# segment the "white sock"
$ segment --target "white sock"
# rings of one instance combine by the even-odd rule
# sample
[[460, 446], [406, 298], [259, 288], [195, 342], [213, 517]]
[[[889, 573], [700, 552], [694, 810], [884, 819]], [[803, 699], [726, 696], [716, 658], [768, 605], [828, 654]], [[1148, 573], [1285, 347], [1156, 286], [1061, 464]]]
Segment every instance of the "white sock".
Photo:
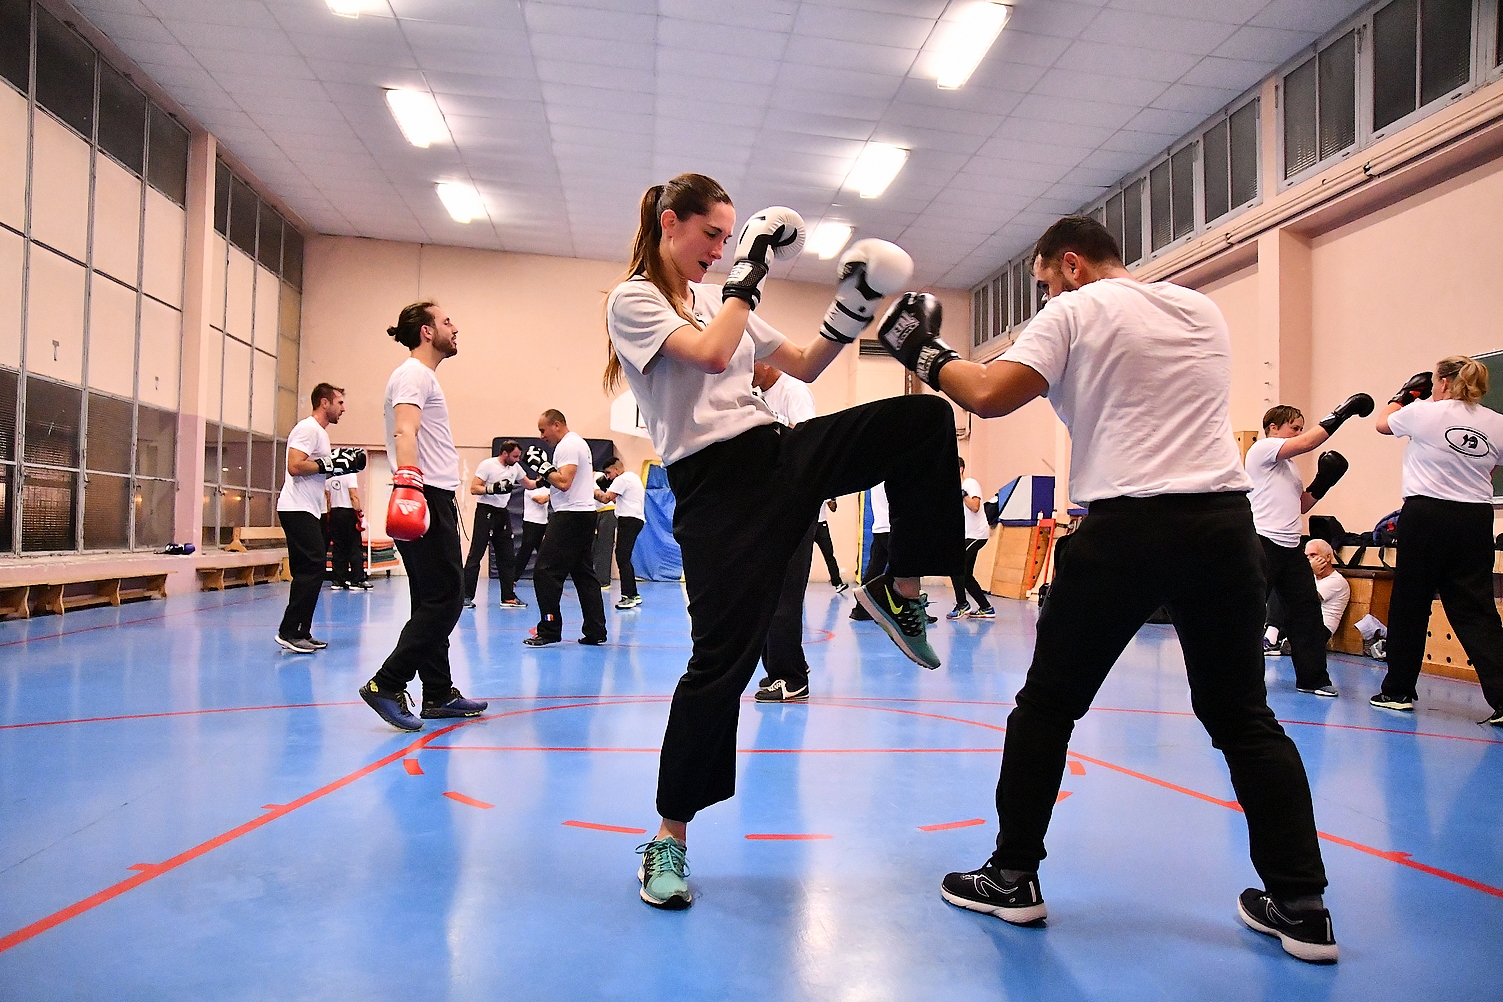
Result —
[[1265, 638], [1267, 642], [1271, 644], [1277, 642], [1279, 635], [1279, 631], [1277, 627], [1269, 626], [1265, 633]]

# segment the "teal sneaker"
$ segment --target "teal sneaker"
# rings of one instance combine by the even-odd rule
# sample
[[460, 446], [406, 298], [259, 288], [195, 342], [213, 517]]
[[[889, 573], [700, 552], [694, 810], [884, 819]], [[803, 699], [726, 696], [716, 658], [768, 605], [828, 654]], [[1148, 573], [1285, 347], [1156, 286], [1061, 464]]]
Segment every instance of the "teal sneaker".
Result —
[[860, 607], [864, 608], [906, 655], [915, 662], [929, 669], [937, 669], [942, 663], [927, 640], [927, 616], [924, 597], [906, 599], [891, 588], [892, 576], [884, 574], [856, 588], [854, 595]]
[[640, 895], [643, 901], [657, 908], [675, 910], [688, 908], [692, 903], [692, 894], [685, 879], [688, 874], [686, 845], [671, 836], [654, 840], [637, 847], [636, 851], [643, 856], [643, 862], [637, 874], [642, 885]]

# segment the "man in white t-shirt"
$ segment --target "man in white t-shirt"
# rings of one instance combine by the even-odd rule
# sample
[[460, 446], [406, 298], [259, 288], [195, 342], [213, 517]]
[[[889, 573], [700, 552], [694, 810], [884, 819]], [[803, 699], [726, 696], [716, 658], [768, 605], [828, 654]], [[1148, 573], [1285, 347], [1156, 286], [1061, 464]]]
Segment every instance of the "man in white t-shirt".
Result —
[[476, 501], [470, 547], [465, 566], [465, 608], [474, 608], [481, 564], [488, 548], [493, 544], [501, 595], [500, 609], [525, 609], [528, 605], [514, 593], [514, 548], [509, 504], [512, 490], [535, 486], [519, 465], [522, 451], [520, 444], [513, 440], [502, 441], [498, 454], [481, 461], [477, 466], [469, 488]]
[[575, 584], [583, 619], [581, 644], [596, 646], [606, 643], [607, 631], [600, 583], [594, 567], [593, 550], [596, 523], [595, 476], [590, 448], [582, 437], [570, 431], [564, 415], [556, 409], [548, 409], [538, 419], [539, 436], [553, 451], [552, 459], [538, 446], [529, 447], [525, 454], [527, 465], [549, 486], [552, 511], [540, 549], [533, 579], [540, 615], [535, 635], [524, 639], [523, 643], [536, 648], [562, 641], [561, 595], [566, 577]]
[[[1048, 301], [1005, 355], [985, 365], [966, 361], [940, 339], [938, 299], [914, 292], [902, 296], [877, 331], [882, 346], [931, 386], [983, 418], [1006, 415], [1045, 395], [1069, 431], [1072, 444], [1069, 493], [1090, 509], [1061, 560], [1037, 622], [1034, 658], [1011, 713], [996, 796], [1000, 824], [996, 850], [983, 867], [945, 876], [941, 894], [951, 904], [1022, 924], [1047, 917], [1037, 873], [1072, 734], [1119, 656], [1159, 605], [1168, 607], [1183, 651], [1194, 711], [1228, 762], [1233, 791], [1248, 824], [1251, 858], [1267, 889], [1248, 888], [1237, 898], [1238, 915], [1253, 930], [1277, 937], [1289, 954], [1310, 962], [1335, 962], [1338, 952], [1322, 896], [1326, 881], [1307, 777], [1299, 753], [1267, 705], [1261, 642], [1266, 608], [1261, 552], [1246, 493], [1251, 489], [1230, 429], [1231, 337], [1221, 312], [1208, 296], [1164, 282], [1140, 283], [1124, 268], [1116, 239], [1094, 218], [1072, 215], [1048, 227], [1035, 246], [1033, 277], [1048, 289]], [[1150, 888], [1141, 893], [1161, 911], [1176, 904]], [[1183, 832], [1165, 831], [1174, 853], [1185, 853]]]
[[526, 489], [523, 495], [523, 527], [514, 564], [515, 578], [519, 581], [527, 571], [528, 562], [539, 549], [545, 536], [549, 515], [550, 491], [546, 488], [536, 490]]
[[633, 560], [635, 542], [645, 525], [645, 487], [637, 474], [626, 471], [624, 463], [619, 457], [613, 457], [605, 472], [609, 478], [608, 486], [596, 492], [598, 502], [614, 505], [616, 517], [615, 548], [615, 559], [621, 582], [621, 599], [615, 604], [618, 610], [637, 608], [641, 603]]
[[286, 477], [277, 501], [278, 518], [286, 537], [292, 581], [287, 606], [275, 637], [276, 644], [290, 653], [311, 654], [328, 646], [311, 634], [311, 623], [326, 570], [326, 550], [322, 519], [326, 506], [325, 485], [327, 476], [356, 472], [365, 466], [365, 452], [357, 449], [331, 449], [327, 427], [338, 422], [344, 410], [344, 390], [321, 381], [311, 392], [312, 414], [295, 425], [287, 438]]
[[[890, 531], [885, 482], [875, 485], [870, 491], [870, 505], [872, 513], [872, 539], [867, 564], [862, 569], [861, 581], [863, 585], [884, 573], [887, 567]], [[871, 615], [858, 603], [850, 612], [849, 619], [857, 621], [870, 621]]]
[[[1318, 474], [1307, 490], [1292, 460], [1323, 445], [1347, 418], [1370, 414], [1374, 405], [1369, 395], [1357, 393], [1307, 431], [1303, 414], [1290, 405], [1278, 405], [1268, 410], [1263, 417], [1263, 437], [1249, 448], [1244, 465], [1253, 486], [1249, 499], [1265, 559], [1265, 575], [1269, 599], [1278, 603], [1282, 630], [1288, 638], [1299, 692], [1333, 698], [1339, 694], [1330, 681], [1326, 660], [1327, 633], [1321, 625], [1320, 603], [1310, 566], [1301, 549], [1302, 517], [1346, 473], [1347, 460], [1331, 450], [1320, 455]], [[1264, 637], [1265, 654], [1279, 652], [1279, 645]]]
[[[1350, 598], [1350, 586], [1344, 577], [1335, 571], [1335, 552], [1325, 539], [1314, 538], [1305, 545], [1304, 554], [1313, 574], [1321, 624], [1320, 629], [1328, 642], [1338, 629]], [[1269, 627], [1265, 635], [1265, 653], [1272, 651], [1289, 654], [1290, 648], [1288, 640], [1280, 638], [1287, 628], [1288, 616], [1285, 607], [1275, 594], [1269, 598]]]
[[[959, 461], [962, 480], [962, 500], [965, 540], [963, 563], [952, 580], [956, 604], [954, 609], [947, 615], [947, 619], [956, 620], [964, 618], [995, 619], [995, 612], [986, 593], [973, 574], [977, 556], [988, 540], [990, 528], [982, 504], [981, 488], [977, 479], [965, 477], [965, 461], [962, 457]], [[977, 606], [972, 610], [966, 595], [976, 598]]]
[[327, 477], [325, 485], [332, 546], [331, 587], [336, 590], [371, 590], [371, 585], [366, 575], [362, 537], [365, 526], [363, 509], [358, 486], [358, 473]]
[[[766, 675], [759, 682], [753, 699], [760, 703], [807, 701], [809, 693], [809, 666], [803, 651], [804, 606], [818, 521], [810, 524], [789, 561], [780, 590], [778, 604], [763, 645], [762, 662]], [[808, 385], [759, 360], [753, 366], [753, 386], [783, 426], [794, 427], [817, 416], [812, 389]]]
[[[361, 696], [388, 724], [405, 731], [421, 730], [422, 720], [479, 716], [488, 702], [465, 698], [453, 683], [449, 657], [450, 636], [463, 611], [463, 571], [455, 495], [460, 486], [459, 457], [450, 427], [446, 398], [435, 372], [441, 361], [458, 354], [458, 329], [444, 309], [432, 301], [407, 305], [387, 333], [411, 353], [391, 374], [384, 393], [384, 419], [387, 454], [395, 469], [386, 525], [403, 562], [409, 585], [410, 615], [393, 650], [374, 677], [361, 687]], [[406, 687], [416, 674], [422, 680], [421, 716], [412, 714]]]
[[828, 523], [828, 515], [838, 509], [837, 499], [831, 498], [821, 505], [815, 528], [814, 540], [825, 562], [830, 581], [837, 594], [843, 594], [849, 586], [843, 579], [835, 553]]

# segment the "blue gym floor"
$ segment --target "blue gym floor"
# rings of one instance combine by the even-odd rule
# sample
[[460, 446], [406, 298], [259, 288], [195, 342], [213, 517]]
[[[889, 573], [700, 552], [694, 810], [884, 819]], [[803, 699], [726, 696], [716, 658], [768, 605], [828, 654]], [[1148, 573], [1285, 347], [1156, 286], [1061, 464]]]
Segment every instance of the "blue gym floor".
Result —
[[[390, 730], [355, 694], [387, 652], [407, 613], [406, 581], [391, 579], [369, 593], [323, 592], [314, 631], [331, 645], [315, 657], [284, 655], [271, 642], [287, 593], [282, 584], [0, 624], [0, 999], [689, 999], [807, 1000], [1020, 999], [1491, 999], [1503, 997], [1503, 732], [1474, 724], [1486, 711], [1475, 686], [1426, 678], [1414, 716], [1369, 709], [1380, 676], [1373, 662], [1334, 656], [1338, 701], [1295, 694], [1288, 660], [1268, 661], [1271, 702], [1301, 750], [1313, 782], [1341, 964], [1307, 967], [1236, 920], [1235, 895], [1256, 881], [1223, 763], [1190, 712], [1173, 628], [1145, 626], [1078, 729], [1040, 880], [1051, 912], [1047, 928], [1017, 928], [942, 903], [940, 876], [983, 863], [994, 839], [993, 790], [1006, 716], [1030, 658], [1035, 608], [1003, 600], [996, 620], [931, 626], [945, 667], [931, 674], [906, 661], [872, 624], [847, 621], [851, 599], [811, 585], [805, 625], [815, 698], [805, 706], [743, 705], [739, 795], [702, 813], [689, 832], [694, 908], [665, 914], [638, 900], [634, 849], [654, 826], [656, 755], [671, 691], [689, 653], [682, 587], [646, 583], [641, 609], [611, 613], [608, 647], [577, 646], [578, 603], [565, 593], [566, 643], [537, 651], [521, 645], [536, 613], [482, 608], [465, 614], [452, 642], [457, 685], [492, 702], [486, 717], [411, 735]], [[934, 611], [949, 608], [948, 588], [935, 587]]]

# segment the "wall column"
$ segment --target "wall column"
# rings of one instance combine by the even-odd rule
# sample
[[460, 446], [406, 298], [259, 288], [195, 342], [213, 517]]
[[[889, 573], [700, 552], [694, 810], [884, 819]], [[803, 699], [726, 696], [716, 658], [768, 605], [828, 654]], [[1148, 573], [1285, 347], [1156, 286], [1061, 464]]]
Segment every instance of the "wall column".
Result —
[[192, 136], [189, 153], [186, 217], [184, 310], [181, 346], [180, 408], [177, 443], [177, 490], [174, 523], [174, 540], [202, 544], [202, 486], [204, 482], [205, 408], [203, 399], [202, 352], [208, 331], [207, 307], [212, 294], [210, 260], [213, 248], [214, 179], [217, 145], [213, 135], [200, 131]]
[[1290, 404], [1306, 412], [1307, 422], [1313, 419], [1310, 414], [1312, 317], [1311, 258], [1309, 243], [1287, 230], [1280, 229], [1264, 233], [1258, 237], [1258, 347], [1262, 373], [1263, 409], [1279, 404]]

